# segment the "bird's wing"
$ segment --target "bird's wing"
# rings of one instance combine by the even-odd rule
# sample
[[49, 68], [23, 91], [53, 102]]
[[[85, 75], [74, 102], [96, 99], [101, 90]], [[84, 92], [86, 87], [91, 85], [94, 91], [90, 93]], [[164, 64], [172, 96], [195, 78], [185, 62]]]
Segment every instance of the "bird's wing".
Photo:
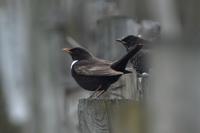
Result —
[[143, 50], [139, 52], [136, 56], [132, 58], [132, 62], [133, 66], [136, 70], [137, 72], [141, 74], [145, 72], [148, 73], [149, 71], [150, 66], [151, 68], [150, 64], [149, 59], [150, 61], [150, 57], [151, 55], [149, 50]]
[[101, 62], [87, 62], [89, 61], [82, 62], [84, 61], [80, 62], [82, 61], [78, 62], [74, 65], [74, 68], [73, 68], [76, 73], [81, 75], [94, 76], [114, 76], [121, 75], [124, 73], [122, 72], [117, 71], [113, 70], [110, 66], [110, 63], [105, 63], [104, 61], [104, 63], [100, 61]]

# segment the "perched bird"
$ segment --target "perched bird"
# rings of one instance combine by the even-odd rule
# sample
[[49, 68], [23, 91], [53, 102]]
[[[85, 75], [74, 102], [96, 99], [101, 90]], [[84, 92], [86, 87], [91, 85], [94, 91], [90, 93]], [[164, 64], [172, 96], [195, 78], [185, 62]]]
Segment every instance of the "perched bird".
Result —
[[[135, 56], [130, 59], [130, 61], [132, 64], [134, 69], [136, 70], [137, 74], [137, 81], [139, 97], [141, 99], [143, 99], [145, 86], [147, 80], [145, 80], [149, 75], [149, 71], [151, 68], [150, 62], [151, 50], [147, 45], [144, 45], [143, 49], [140, 50]], [[119, 42], [123, 44], [129, 53], [133, 48], [139, 44], [145, 44], [150, 42], [146, 40], [141, 38], [140, 36], [136, 36], [130, 35], [128, 36], [127, 36], [122, 39], [116, 40]]]
[[[150, 67], [149, 59], [150, 57], [150, 52], [151, 50], [145, 46], [144, 47], [144, 48], [139, 51], [135, 56], [130, 59], [131, 63], [132, 63], [133, 67], [136, 71], [138, 75], [138, 77], [140, 77], [148, 75]], [[149, 43], [148, 41], [143, 39], [138, 36], [136, 36], [130, 35], [122, 39], [116, 40], [119, 42], [123, 44], [127, 50], [127, 51], [131, 51], [136, 45], [140, 44], [144, 44]]]
[[104, 93], [109, 87], [112, 84], [118, 80], [120, 76], [124, 74], [131, 73], [131, 71], [126, 70], [126, 66], [130, 58], [136, 54], [143, 46], [144, 45], [136, 45], [135, 48], [134, 48], [119, 60], [114, 62], [112, 62], [105, 60], [100, 59], [92, 55], [91, 53], [84, 49], [79, 47], [73, 48], [64, 48], [63, 51], [69, 53], [71, 56], [73, 61], [71, 65], [71, 72], [73, 77], [78, 84], [83, 88], [90, 91], [96, 91], [89, 97], [91, 97], [96, 94], [97, 90], [98, 92], [97, 98], [98, 97]]

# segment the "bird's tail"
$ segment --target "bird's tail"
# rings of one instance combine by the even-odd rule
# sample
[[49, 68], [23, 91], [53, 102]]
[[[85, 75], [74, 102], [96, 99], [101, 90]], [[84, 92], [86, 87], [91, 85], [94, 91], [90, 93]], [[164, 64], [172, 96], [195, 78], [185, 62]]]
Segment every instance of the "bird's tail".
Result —
[[125, 72], [126, 70], [125, 69], [128, 62], [130, 58], [134, 56], [135, 54], [136, 56], [136, 53], [140, 50], [142, 50], [140, 49], [144, 46], [141, 44], [139, 44], [134, 47], [136, 48], [134, 48], [130, 51], [124, 56], [119, 60], [115, 62], [111, 65], [111, 68], [118, 71]]

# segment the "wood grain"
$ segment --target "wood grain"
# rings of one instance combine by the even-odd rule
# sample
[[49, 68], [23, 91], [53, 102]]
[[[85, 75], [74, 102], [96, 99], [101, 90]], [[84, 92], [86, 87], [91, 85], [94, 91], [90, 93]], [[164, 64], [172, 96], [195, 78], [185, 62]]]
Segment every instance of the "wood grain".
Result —
[[80, 133], [137, 133], [141, 132], [142, 111], [141, 105], [137, 102], [132, 101], [134, 100], [119, 100], [91, 99], [80, 99], [79, 102], [78, 108], [79, 124]]

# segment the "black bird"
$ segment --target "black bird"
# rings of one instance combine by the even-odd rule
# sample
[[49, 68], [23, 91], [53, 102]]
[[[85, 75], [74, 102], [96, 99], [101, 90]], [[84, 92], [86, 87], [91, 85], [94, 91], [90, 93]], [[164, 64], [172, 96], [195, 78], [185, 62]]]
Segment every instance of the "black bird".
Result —
[[[135, 56], [130, 59], [130, 61], [132, 64], [134, 69], [136, 70], [138, 79], [137, 77], [138, 89], [137, 87], [139, 94], [139, 98], [143, 98], [145, 86], [147, 80], [145, 80], [149, 75], [149, 71], [151, 67], [150, 63], [151, 49], [147, 46], [149, 45], [144, 45], [143, 49], [140, 50]], [[118, 41], [124, 45], [128, 52], [132, 50], [136, 45], [141, 44], [145, 44], [150, 43], [150, 42], [138, 36], [136, 36], [130, 35], [125, 37], [122, 39], [116, 41]]]
[[[138, 77], [140, 77], [147, 76], [149, 72], [150, 66], [149, 60], [151, 52], [150, 54], [150, 52], [151, 50], [145, 45], [143, 49], [142, 49], [132, 58], [130, 60], [133, 66], [133, 67], [136, 71], [138, 75]], [[146, 40], [141, 38], [138, 36], [129, 35], [129, 36], [122, 38], [124, 39], [116, 40], [118, 41], [124, 45], [127, 50], [128, 51], [132, 50], [136, 45], [141, 44], [145, 44], [150, 42]]]
[[143, 46], [144, 45], [136, 45], [135, 48], [134, 48], [118, 61], [112, 62], [105, 60], [100, 59], [94, 56], [86, 50], [82, 48], [78, 47], [69, 49], [70, 48], [64, 48], [63, 50], [71, 55], [73, 61], [71, 65], [71, 71], [72, 75], [78, 84], [83, 88], [90, 91], [95, 91], [93, 95], [90, 96], [93, 96], [98, 91], [100, 91], [97, 96], [98, 97], [102, 94], [108, 89], [110, 85], [118, 80], [120, 76], [124, 74], [131, 73], [131, 71], [126, 70], [126, 66], [130, 58], [136, 54]]

